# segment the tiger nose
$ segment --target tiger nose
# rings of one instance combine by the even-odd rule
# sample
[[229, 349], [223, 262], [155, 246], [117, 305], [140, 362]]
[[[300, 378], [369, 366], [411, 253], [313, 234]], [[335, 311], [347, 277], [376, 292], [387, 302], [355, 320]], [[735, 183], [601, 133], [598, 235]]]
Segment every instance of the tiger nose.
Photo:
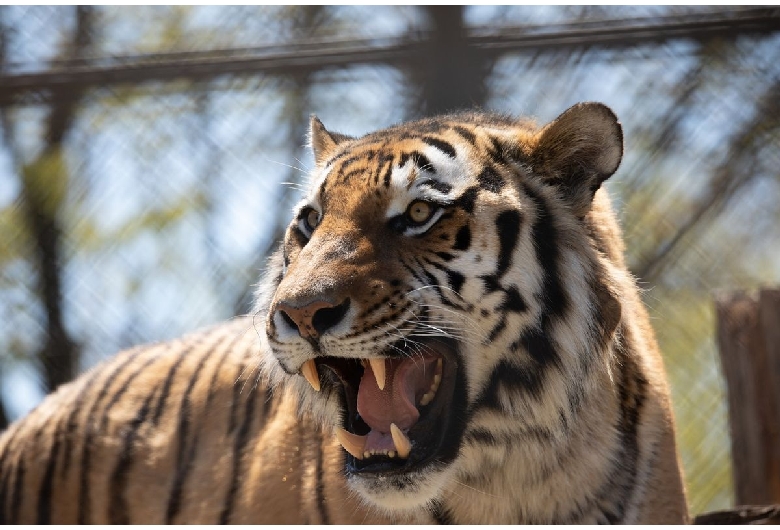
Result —
[[303, 339], [317, 339], [324, 333], [342, 321], [349, 308], [350, 302], [348, 298], [340, 304], [336, 305], [323, 300], [318, 300], [303, 306], [298, 307], [286, 302], [279, 302], [276, 310], [280, 315], [285, 323], [298, 332]]

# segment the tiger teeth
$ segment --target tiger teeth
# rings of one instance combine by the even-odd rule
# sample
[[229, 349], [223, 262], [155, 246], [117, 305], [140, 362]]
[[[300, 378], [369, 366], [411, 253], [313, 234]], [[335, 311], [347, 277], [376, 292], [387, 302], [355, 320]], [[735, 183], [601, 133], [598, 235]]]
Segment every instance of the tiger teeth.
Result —
[[411, 450], [411, 443], [407, 436], [393, 423], [391, 423], [390, 428], [391, 434], [398, 457], [406, 459], [409, 455]]
[[321, 388], [319, 379], [319, 375], [317, 369], [315, 361], [312, 358], [303, 364], [301, 368], [301, 373], [305, 378], [311, 385], [315, 391], [319, 392]]
[[442, 363], [442, 359], [437, 360], [436, 374], [434, 375], [433, 382], [429, 390], [421, 397], [420, 401], [420, 405], [423, 406], [427, 405], [433, 400], [440, 385], [441, 381]]
[[367, 458], [370, 454], [367, 450], [364, 453], [365, 437], [351, 433], [342, 428], [337, 428], [335, 432], [337, 440], [347, 452], [357, 459]]
[[381, 358], [369, 358], [368, 361], [370, 365], [378, 386], [380, 390], [384, 389], [386, 380], [385, 359]]
[[411, 443], [406, 435], [393, 423], [390, 425], [391, 436], [396, 450], [365, 449], [366, 437], [354, 434], [342, 428], [336, 428], [335, 434], [338, 441], [346, 451], [354, 457], [360, 460], [369, 458], [376, 455], [383, 455], [390, 458], [407, 458], [411, 450]]

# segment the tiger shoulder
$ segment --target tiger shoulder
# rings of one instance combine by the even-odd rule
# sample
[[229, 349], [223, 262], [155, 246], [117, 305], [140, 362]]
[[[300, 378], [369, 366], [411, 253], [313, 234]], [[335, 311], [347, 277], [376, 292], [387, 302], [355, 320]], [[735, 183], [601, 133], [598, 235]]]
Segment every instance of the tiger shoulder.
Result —
[[261, 281], [252, 314], [178, 340], [126, 350], [57, 391], [0, 436], [0, 523], [685, 523], [688, 515], [667, 381], [649, 319], [624, 258], [622, 237], [603, 184], [619, 168], [623, 150], [622, 129], [612, 110], [598, 103], [581, 103], [541, 128], [531, 121], [475, 111], [413, 121], [358, 137], [331, 132], [313, 116], [309, 136], [317, 166]]

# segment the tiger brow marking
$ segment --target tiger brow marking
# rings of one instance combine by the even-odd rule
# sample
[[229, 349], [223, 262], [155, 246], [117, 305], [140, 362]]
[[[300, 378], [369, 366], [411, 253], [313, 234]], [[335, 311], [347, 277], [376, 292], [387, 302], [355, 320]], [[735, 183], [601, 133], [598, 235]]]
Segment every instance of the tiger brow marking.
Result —
[[410, 158], [416, 167], [422, 171], [426, 171], [433, 174], [436, 174], [436, 169], [427, 157], [418, 151], [417, 150], [407, 153], [402, 153], [399, 159], [399, 167], [403, 167]]
[[[176, 472], [166, 514], [166, 524], [171, 524], [181, 507], [181, 495], [183, 491], [183, 486], [191, 467], [200, 432], [194, 432], [193, 441], [189, 448], [186, 447], [187, 435], [189, 429], [190, 395], [199, 377], [200, 373], [216, 348], [212, 347], [203, 355], [189, 381], [180, 405], [179, 416], [179, 444], [177, 456]], [[238, 335], [228, 342], [225, 351], [229, 353], [242, 336]], [[215, 373], [219, 371], [220, 363], [215, 368]]]
[[420, 186], [425, 186], [440, 192], [446, 194], [451, 192], [453, 187], [450, 184], [434, 179], [429, 178], [424, 180], [419, 183]]
[[434, 137], [427, 136], [422, 138], [423, 142], [441, 151], [449, 157], [453, 159], [457, 157], [457, 153], [453, 145], [448, 142]]

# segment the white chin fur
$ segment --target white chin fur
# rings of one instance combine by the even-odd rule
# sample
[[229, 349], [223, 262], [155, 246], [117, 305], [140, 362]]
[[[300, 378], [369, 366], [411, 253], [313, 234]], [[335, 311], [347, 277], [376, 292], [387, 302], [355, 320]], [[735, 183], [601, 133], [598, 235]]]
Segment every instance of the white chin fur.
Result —
[[369, 504], [389, 514], [414, 510], [426, 507], [439, 496], [452, 467], [442, 470], [421, 471], [402, 476], [363, 477], [358, 475], [349, 476], [348, 483], [351, 489], [359, 494], [361, 498]]

